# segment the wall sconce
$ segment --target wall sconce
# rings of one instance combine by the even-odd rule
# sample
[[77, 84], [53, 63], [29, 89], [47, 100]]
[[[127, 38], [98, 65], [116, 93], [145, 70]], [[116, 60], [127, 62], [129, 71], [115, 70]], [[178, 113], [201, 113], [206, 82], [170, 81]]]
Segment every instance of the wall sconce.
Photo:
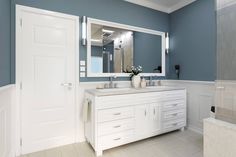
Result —
[[169, 34], [168, 31], [165, 35], [166, 41], [166, 52], [168, 55], [169, 51]]
[[87, 43], [87, 18], [88, 17], [84, 16], [82, 18], [82, 44], [84, 47]]

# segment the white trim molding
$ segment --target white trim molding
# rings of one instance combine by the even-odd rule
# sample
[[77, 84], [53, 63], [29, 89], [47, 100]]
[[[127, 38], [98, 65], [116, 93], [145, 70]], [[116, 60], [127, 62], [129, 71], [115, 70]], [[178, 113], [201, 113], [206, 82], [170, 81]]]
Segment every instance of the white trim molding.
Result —
[[15, 84], [11, 84], [4, 86], [0, 87], [0, 92], [3, 92], [15, 86], [13, 85]]
[[15, 156], [15, 138], [14, 140], [15, 135], [15, 131], [14, 126], [15, 126], [14, 119], [14, 89], [15, 89], [13, 84], [11, 84], [6, 86], [0, 87], [0, 147], [2, 148], [0, 151], [0, 156], [5, 157], [11, 157]]
[[145, 0], [124, 0], [124, 1], [135, 4], [149, 8], [163, 12], [170, 14], [171, 13], [188, 5], [196, 1], [197, 0], [183, 0], [176, 4], [170, 7], [169, 7], [162, 5], [159, 4], [151, 1]]

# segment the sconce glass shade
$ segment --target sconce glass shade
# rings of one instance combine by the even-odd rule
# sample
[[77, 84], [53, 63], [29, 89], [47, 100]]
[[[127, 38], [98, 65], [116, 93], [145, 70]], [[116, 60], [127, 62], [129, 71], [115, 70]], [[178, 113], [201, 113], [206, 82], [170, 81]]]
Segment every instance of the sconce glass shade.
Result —
[[82, 18], [82, 45], [84, 45], [85, 46], [87, 42], [87, 18], [88, 17], [84, 16]]
[[166, 53], [169, 53], [169, 33], [167, 31], [166, 36]]

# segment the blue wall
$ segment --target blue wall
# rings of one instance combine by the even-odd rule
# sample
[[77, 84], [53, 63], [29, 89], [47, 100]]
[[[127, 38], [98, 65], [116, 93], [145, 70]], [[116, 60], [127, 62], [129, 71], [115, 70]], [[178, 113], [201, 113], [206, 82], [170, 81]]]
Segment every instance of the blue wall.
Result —
[[[189, 80], [203, 80], [210, 81], [215, 80], [216, 76], [216, 19], [214, 9], [214, 0], [199, 0], [169, 15], [161, 12], [156, 11], [136, 5], [125, 2], [121, 0], [33, 0], [11, 0], [11, 15], [10, 12], [10, 0], [0, 0], [0, 20], [5, 22], [0, 22], [0, 86], [15, 82], [15, 15], [15, 4], [19, 4], [34, 7], [56, 11], [81, 16], [85, 15], [94, 18], [111, 21], [162, 31], [170, 31], [171, 39], [171, 51], [167, 59], [167, 64], [171, 67], [166, 69], [168, 78], [172, 79], [176, 78], [174, 67], [175, 64], [181, 64], [181, 72], [180, 79]], [[86, 60], [86, 48], [80, 45], [80, 60]], [[107, 80], [107, 78], [82, 78], [81, 81], [100, 81]], [[122, 80], [126, 80], [129, 78], [121, 79]], [[11, 33], [9, 29], [11, 26]]]
[[10, 61], [11, 54], [10, 53], [10, 11], [11, 7], [10, 2], [9, 0], [0, 0], [0, 40], [0, 86], [4, 86], [5, 85], [10, 84], [10, 70], [11, 66]]
[[175, 12], [170, 15], [170, 31], [171, 41], [170, 64], [170, 72], [168, 78], [172, 79], [176, 79], [174, 67], [175, 64], [180, 64], [181, 71], [180, 75], [180, 79], [185, 80], [190, 80], [211, 81], [215, 80], [216, 76], [216, 22], [215, 5], [214, 0], [197, 0], [197, 1]]
[[[86, 16], [99, 19], [116, 22], [135, 26], [162, 31], [166, 32], [169, 31], [169, 16], [168, 14], [157, 11], [140, 6], [125, 2], [122, 0], [16, 0], [12, 3], [45, 9], [60, 12], [81, 16]], [[80, 46], [80, 60], [86, 60], [86, 50], [84, 46]], [[80, 81], [101, 81], [108, 80], [108, 78], [81, 78]], [[12, 65], [14, 65], [14, 60], [15, 60], [14, 56], [12, 58]], [[14, 74], [15, 69], [12, 67], [12, 74]], [[13, 83], [15, 79], [13, 75], [12, 81]], [[126, 80], [130, 78], [124, 78], [120, 80]], [[14, 45], [13, 40], [12, 42], [12, 48]], [[14, 55], [14, 51], [11, 52]], [[14, 16], [11, 17], [14, 19]], [[14, 31], [14, 28], [11, 30]], [[11, 21], [14, 22], [14, 20]]]

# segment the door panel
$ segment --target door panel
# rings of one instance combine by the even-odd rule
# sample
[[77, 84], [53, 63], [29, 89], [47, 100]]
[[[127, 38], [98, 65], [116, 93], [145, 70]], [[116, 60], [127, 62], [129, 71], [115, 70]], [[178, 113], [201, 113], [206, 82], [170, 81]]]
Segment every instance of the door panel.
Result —
[[160, 104], [151, 104], [150, 107], [150, 131], [153, 133], [159, 131], [160, 131], [161, 116], [160, 109]]
[[140, 106], [136, 106], [135, 109], [135, 134], [137, 137], [138, 138], [144, 136], [148, 134], [149, 118], [149, 110], [148, 105], [142, 105]]
[[75, 18], [67, 18], [44, 13], [34, 12], [24, 12], [21, 14], [22, 22], [21, 35], [22, 49], [21, 53], [22, 57], [21, 68], [22, 74], [21, 106], [22, 124], [22, 153], [25, 154], [75, 142], [75, 89], [76, 79], [75, 74], [76, 34], [76, 26], [77, 26]]

